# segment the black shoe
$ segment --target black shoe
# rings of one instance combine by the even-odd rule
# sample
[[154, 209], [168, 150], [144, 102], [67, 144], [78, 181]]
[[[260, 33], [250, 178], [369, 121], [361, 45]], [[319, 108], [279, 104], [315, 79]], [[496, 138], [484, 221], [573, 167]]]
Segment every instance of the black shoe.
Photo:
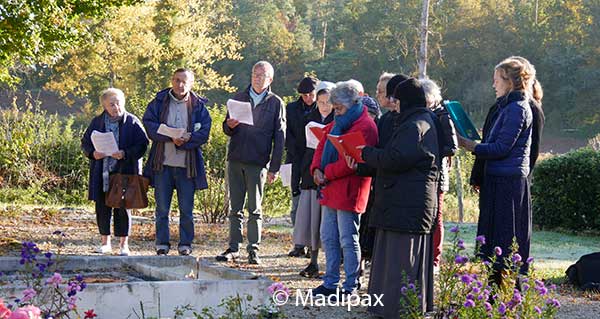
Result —
[[322, 285], [321, 285], [316, 288], [312, 290], [312, 296], [316, 297], [317, 296], [321, 295], [325, 297], [336, 294], [338, 290], [334, 289], [329, 289]]
[[306, 250], [305, 258], [310, 259], [311, 257], [311, 250], [309, 249]]
[[308, 278], [319, 278], [319, 270], [318, 265], [312, 264], [314, 263], [309, 263], [309, 264], [305, 269], [300, 272], [300, 276], [302, 276]]
[[303, 247], [294, 247], [288, 254], [289, 257], [301, 257], [306, 255], [305, 248]]
[[229, 248], [221, 254], [217, 256], [216, 255], [216, 260], [219, 261], [226, 262], [236, 260], [238, 257], [239, 259], [239, 251], [233, 251], [233, 250]]
[[192, 249], [190, 248], [185, 248], [178, 251], [180, 256], [188, 256], [192, 253]]
[[170, 252], [166, 249], [158, 249], [157, 248], [156, 253], [158, 256], [164, 255], [168, 255], [168, 252]]
[[248, 253], [248, 263], [251, 264], [257, 265], [261, 264], [261, 261], [259, 257], [258, 256], [256, 251], [252, 251]]

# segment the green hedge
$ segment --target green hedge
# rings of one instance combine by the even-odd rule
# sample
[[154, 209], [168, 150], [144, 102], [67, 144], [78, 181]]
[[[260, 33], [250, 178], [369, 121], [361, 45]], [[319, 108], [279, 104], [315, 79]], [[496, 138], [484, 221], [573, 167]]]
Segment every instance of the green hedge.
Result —
[[548, 159], [539, 163], [534, 172], [534, 182], [532, 187], [533, 203], [533, 223], [546, 228], [562, 228], [576, 231], [587, 230], [600, 230], [600, 153], [589, 148], [583, 148], [578, 150]]

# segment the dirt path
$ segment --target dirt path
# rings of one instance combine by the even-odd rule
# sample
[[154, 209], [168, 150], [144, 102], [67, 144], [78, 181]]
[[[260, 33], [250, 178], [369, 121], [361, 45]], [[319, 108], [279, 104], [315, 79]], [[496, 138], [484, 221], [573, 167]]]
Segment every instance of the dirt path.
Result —
[[[54, 240], [51, 234], [57, 230], [64, 231], [67, 235], [63, 254], [92, 255], [99, 241], [94, 215], [89, 212], [66, 211], [53, 213], [42, 210], [34, 210], [20, 216], [4, 210], [0, 216], [0, 255], [19, 255], [21, 241], [33, 241], [43, 247]], [[307, 265], [309, 259], [288, 257], [287, 253], [292, 246], [291, 227], [285, 219], [266, 220], [261, 249], [259, 254], [263, 261], [263, 265], [255, 266], [247, 265], [245, 253], [239, 263], [228, 263], [230, 267], [252, 272], [282, 281], [290, 290], [315, 288], [320, 284], [320, 280], [308, 279], [299, 276], [298, 272]], [[586, 295], [561, 287], [563, 294], [559, 299], [563, 305], [557, 318], [600, 318], [600, 295]], [[193, 255], [212, 258], [227, 247], [227, 225], [197, 224]], [[289, 318], [370, 318], [364, 307], [353, 308], [349, 313], [345, 307], [298, 307], [289, 303], [282, 309]], [[133, 255], [153, 255], [154, 224], [149, 211], [134, 219], [130, 244]], [[177, 231], [177, 222], [171, 222], [172, 245], [176, 245]], [[319, 259], [322, 272], [324, 269], [324, 257], [322, 253]], [[360, 292], [366, 292], [366, 282]], [[290, 300], [296, 300], [294, 296]], [[177, 253], [172, 250], [171, 254]]]

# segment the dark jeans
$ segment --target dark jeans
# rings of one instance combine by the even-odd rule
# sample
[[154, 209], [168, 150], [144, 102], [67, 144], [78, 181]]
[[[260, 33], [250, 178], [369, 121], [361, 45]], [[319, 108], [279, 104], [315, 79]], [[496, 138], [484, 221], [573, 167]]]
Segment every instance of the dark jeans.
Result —
[[179, 226], [180, 239], [178, 245], [178, 249], [191, 248], [191, 244], [194, 238], [194, 224], [193, 213], [195, 188], [193, 179], [187, 177], [186, 168], [163, 166], [163, 170], [155, 175], [156, 225], [156, 249], [170, 249], [169, 234], [169, 216], [172, 198], [174, 190], [177, 190], [177, 197], [180, 215]]

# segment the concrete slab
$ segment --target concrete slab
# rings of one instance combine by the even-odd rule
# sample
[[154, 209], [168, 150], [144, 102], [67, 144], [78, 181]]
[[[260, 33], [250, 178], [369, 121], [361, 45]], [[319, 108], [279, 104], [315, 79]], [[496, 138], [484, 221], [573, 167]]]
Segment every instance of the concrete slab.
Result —
[[[173, 318], [173, 310], [179, 306], [190, 305], [199, 311], [206, 307], [212, 307], [219, 316], [223, 313], [217, 307], [225, 298], [238, 295], [242, 297], [248, 295], [252, 295], [252, 301], [247, 304], [251, 309], [271, 299], [267, 291], [268, 286], [272, 283], [269, 279], [219, 265], [209, 260], [185, 256], [63, 256], [58, 260], [60, 273], [79, 274], [85, 276], [98, 276], [103, 273], [113, 277], [122, 278], [124, 282], [102, 283], [90, 283], [80, 295], [79, 309], [85, 310], [93, 308], [100, 318], [126, 318], [136, 312], [141, 315], [142, 304], [146, 317]], [[18, 257], [0, 257], [0, 271], [15, 278], [15, 271], [22, 269]], [[13, 280], [8, 284], [0, 287], [0, 296], [20, 295], [25, 288], [18, 280]]]

